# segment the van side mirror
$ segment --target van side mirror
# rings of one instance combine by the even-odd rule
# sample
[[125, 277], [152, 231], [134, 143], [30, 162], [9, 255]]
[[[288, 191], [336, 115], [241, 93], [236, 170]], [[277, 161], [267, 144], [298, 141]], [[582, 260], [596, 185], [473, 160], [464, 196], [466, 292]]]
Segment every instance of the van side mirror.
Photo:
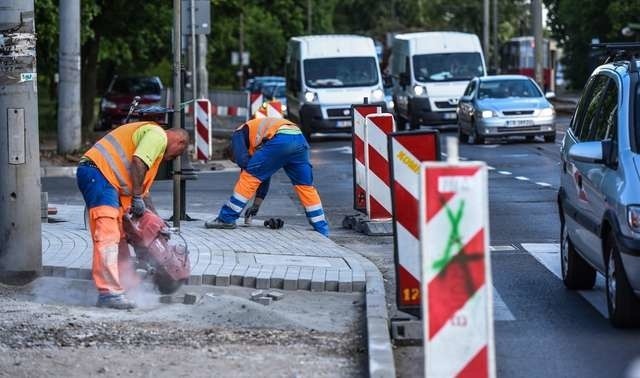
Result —
[[404, 72], [403, 72], [399, 74], [399, 82], [402, 87], [410, 85], [410, 81], [408, 73]]

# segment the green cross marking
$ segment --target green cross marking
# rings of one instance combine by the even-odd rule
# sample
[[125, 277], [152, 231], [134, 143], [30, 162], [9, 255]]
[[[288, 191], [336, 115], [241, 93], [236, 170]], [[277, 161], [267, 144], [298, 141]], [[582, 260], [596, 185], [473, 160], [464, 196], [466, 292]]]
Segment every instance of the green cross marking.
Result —
[[459, 207], [455, 214], [448, 205], [444, 205], [451, 228], [448, 239], [447, 245], [441, 258], [433, 262], [432, 268], [439, 271], [443, 269], [453, 258], [452, 253], [455, 245], [459, 250], [463, 248], [459, 229], [461, 220], [464, 213], [464, 200], [461, 200]]

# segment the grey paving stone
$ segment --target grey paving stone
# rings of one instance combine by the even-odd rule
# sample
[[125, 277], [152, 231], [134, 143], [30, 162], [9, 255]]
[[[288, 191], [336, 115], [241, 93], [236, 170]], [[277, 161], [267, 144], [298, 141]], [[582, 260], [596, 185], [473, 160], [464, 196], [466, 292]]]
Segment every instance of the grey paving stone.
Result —
[[325, 285], [326, 269], [324, 268], [314, 268], [312, 276], [311, 285], [310, 291], [324, 291], [325, 289]]
[[330, 268], [326, 270], [325, 282], [325, 290], [328, 291], [338, 291], [338, 285], [339, 273], [338, 269], [332, 268]]
[[223, 265], [217, 273], [215, 279], [215, 285], [218, 286], [229, 286], [230, 282], [230, 276], [233, 271], [235, 267], [235, 265]]
[[274, 301], [278, 301], [284, 298], [284, 293], [277, 291], [269, 291], [267, 294], [267, 296], [273, 299]]
[[242, 265], [238, 264], [231, 273], [230, 278], [230, 284], [233, 285], [242, 286], [243, 282], [243, 278], [248, 268], [248, 265]]
[[300, 272], [298, 280], [298, 289], [301, 290], [310, 290], [311, 288], [311, 283], [313, 271], [313, 268], [305, 267], [301, 267]]
[[272, 301], [272, 297], [262, 296], [254, 299], [252, 300], [258, 303], [267, 306], [265, 305], [270, 305]]
[[281, 289], [283, 288], [284, 280], [286, 274], [287, 268], [287, 266], [276, 266], [273, 271], [271, 275], [270, 282], [270, 287], [272, 288]]
[[289, 266], [288, 268], [284, 278], [283, 287], [284, 290], [296, 290], [298, 285], [298, 280], [300, 271], [300, 267]]
[[250, 297], [252, 300], [257, 298], [260, 297], [265, 296], [265, 291], [263, 290], [254, 290], [250, 295]]
[[256, 278], [256, 288], [261, 289], [268, 289], [270, 286], [270, 281], [271, 275], [273, 271], [273, 266], [263, 266]]
[[338, 284], [338, 291], [341, 292], [352, 292], [353, 288], [352, 287], [352, 274], [351, 270], [347, 269], [340, 269], [339, 271]]
[[196, 303], [199, 297], [199, 295], [195, 293], [186, 293], [184, 296], [183, 300], [183, 304], [192, 305]]
[[257, 265], [251, 265], [247, 270], [244, 275], [243, 280], [243, 286], [246, 287], [255, 287], [256, 283], [256, 279], [261, 267]]
[[[213, 285], [215, 285], [216, 276], [222, 265], [217, 264], [214, 264], [210, 265], [201, 273], [202, 277], [202, 284]], [[192, 275], [194, 274], [192, 270]]]

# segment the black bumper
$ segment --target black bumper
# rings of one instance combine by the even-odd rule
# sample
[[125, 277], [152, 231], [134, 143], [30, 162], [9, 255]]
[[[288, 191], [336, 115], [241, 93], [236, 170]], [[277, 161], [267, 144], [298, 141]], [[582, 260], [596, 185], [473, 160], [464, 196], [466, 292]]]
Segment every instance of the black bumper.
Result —
[[[351, 133], [352, 127], [351, 123], [352, 119], [352, 115], [349, 112], [349, 115], [343, 117], [329, 118], [324, 118], [322, 112], [321, 105], [317, 104], [306, 104], [301, 107], [300, 112], [301, 120], [299, 120], [302, 128], [311, 133], [317, 132], [330, 133], [342, 133], [346, 132]], [[377, 105], [382, 107], [382, 111], [386, 113], [386, 105], [383, 101], [378, 103], [370, 103], [373, 105]], [[338, 122], [344, 122], [348, 120], [348, 125], [344, 126], [338, 126]], [[349, 110], [351, 111], [350, 105]]]
[[431, 108], [430, 103], [428, 98], [411, 98], [409, 101], [409, 113], [410, 119], [413, 124], [428, 125], [440, 125], [453, 124], [457, 123], [457, 118], [456, 109], [454, 109], [443, 111], [433, 111]]

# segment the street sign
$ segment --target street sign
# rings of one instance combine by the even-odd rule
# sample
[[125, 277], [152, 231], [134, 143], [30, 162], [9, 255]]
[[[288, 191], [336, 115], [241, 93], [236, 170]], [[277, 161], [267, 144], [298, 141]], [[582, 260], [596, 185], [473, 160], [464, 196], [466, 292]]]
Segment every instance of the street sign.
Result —
[[[235, 51], [234, 51], [232, 52], [231, 53], [231, 64], [234, 65], [239, 65], [240, 63], [240, 56], [239, 52]], [[250, 53], [248, 52], [243, 52], [242, 55], [242, 66], [249, 66], [250, 60]]]
[[420, 168], [420, 199], [419, 203], [422, 295], [425, 367], [425, 376], [438, 377], [468, 376], [479, 377], [495, 377], [492, 294], [492, 286], [489, 251], [488, 192], [487, 168], [484, 162], [424, 162]]
[[192, 35], [191, 10], [191, 4], [194, 3], [195, 34], [210, 34], [211, 30], [210, 0], [182, 0], [181, 5], [181, 35]]
[[421, 317], [420, 274], [420, 253], [418, 208], [420, 163], [427, 161], [433, 161], [440, 160], [439, 131], [431, 130], [390, 133], [388, 139], [389, 160], [391, 175], [391, 186], [393, 217], [394, 254], [396, 285], [396, 303], [399, 310]]

